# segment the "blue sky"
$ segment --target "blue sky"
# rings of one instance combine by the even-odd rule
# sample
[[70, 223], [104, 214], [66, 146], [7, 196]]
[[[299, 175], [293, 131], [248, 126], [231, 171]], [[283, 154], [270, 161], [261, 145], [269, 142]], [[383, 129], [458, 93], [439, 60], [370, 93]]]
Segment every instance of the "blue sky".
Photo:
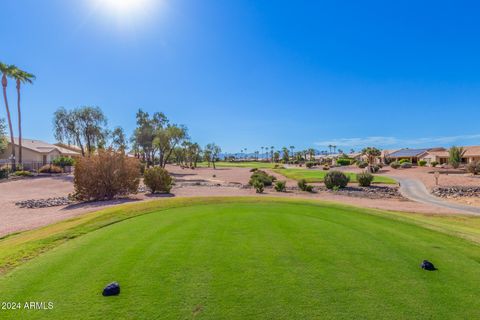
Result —
[[[23, 89], [24, 136], [52, 141], [52, 114], [60, 106], [71, 108], [83, 105], [97, 105], [103, 109], [112, 127], [120, 124], [130, 136], [135, 124], [135, 113], [138, 107], [150, 112], [163, 111], [173, 122], [187, 125], [193, 140], [202, 143], [215, 142], [228, 152], [237, 152], [243, 148], [253, 151], [265, 146], [327, 149], [327, 144], [335, 144], [344, 149], [357, 148], [372, 144], [384, 148], [461, 144], [480, 144], [480, 21], [478, 17], [479, 4], [474, 1], [363, 1], [157, 0], [153, 6], [121, 13], [105, 5], [93, 3], [103, 0], [3, 0], [2, 4], [0, 61], [17, 65], [37, 75], [35, 84]], [[10, 82], [9, 97], [11, 104], [15, 103], [14, 85]], [[6, 116], [2, 106], [0, 116]]]

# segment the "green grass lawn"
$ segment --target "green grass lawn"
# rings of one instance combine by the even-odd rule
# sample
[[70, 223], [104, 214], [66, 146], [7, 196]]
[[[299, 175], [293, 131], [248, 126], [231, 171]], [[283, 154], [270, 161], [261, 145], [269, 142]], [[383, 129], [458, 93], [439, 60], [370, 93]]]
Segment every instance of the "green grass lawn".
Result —
[[[298, 180], [304, 179], [308, 182], [312, 183], [317, 182], [323, 182], [324, 178], [328, 171], [312, 169], [274, 169], [273, 171], [291, 179]], [[394, 184], [398, 183], [394, 179], [387, 177], [379, 175], [374, 175], [373, 183]], [[356, 174], [354, 173], [345, 172], [346, 175], [350, 177], [350, 182], [356, 182]]]
[[[215, 163], [217, 167], [235, 167], [248, 168], [252, 168], [267, 169], [274, 168], [275, 164], [276, 163], [262, 162], [251, 161], [245, 162], [232, 162], [220, 161], [222, 162], [217, 162]], [[203, 162], [198, 164], [199, 167], [207, 167], [207, 162]]]
[[[40, 229], [11, 236], [0, 241], [0, 266], [22, 260], [14, 269], [0, 276], [1, 301], [54, 301], [54, 309], [47, 311], [0, 311], [1, 319], [240, 319], [475, 319], [480, 317], [480, 302], [478, 295], [480, 246], [459, 237], [466, 237], [480, 242], [480, 218], [415, 215], [364, 209], [322, 202], [268, 198], [193, 198], [164, 200], [111, 208]], [[121, 296], [105, 298], [100, 295], [103, 285], [115, 280], [123, 286]], [[428, 272], [419, 269], [420, 262], [427, 258], [434, 262], [440, 271]], [[26, 263], [22, 253], [34, 258]], [[39, 251], [48, 251], [37, 257]]]

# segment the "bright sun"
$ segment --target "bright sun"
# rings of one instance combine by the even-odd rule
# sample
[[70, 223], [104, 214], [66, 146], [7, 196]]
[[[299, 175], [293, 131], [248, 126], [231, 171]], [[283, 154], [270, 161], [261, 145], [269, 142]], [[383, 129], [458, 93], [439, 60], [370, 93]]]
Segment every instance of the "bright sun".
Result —
[[148, 9], [152, 4], [153, 0], [96, 0], [97, 4], [103, 9], [115, 14], [129, 15], [137, 13]]

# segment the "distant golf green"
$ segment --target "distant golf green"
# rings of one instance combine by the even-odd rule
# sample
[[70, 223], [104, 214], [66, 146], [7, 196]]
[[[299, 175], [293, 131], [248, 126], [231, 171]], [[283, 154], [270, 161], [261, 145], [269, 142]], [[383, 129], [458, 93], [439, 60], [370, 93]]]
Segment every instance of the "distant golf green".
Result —
[[[1, 301], [53, 301], [53, 310], [0, 310], [0, 319], [316, 319], [480, 319], [480, 300], [477, 293], [480, 280], [480, 246], [454, 236], [425, 228], [418, 224], [428, 223], [428, 216], [414, 223], [405, 221], [408, 217], [392, 215], [378, 211], [310, 201], [258, 198], [221, 200], [213, 198], [200, 200], [176, 199], [114, 208], [32, 232], [0, 240], [1, 251], [5, 242], [17, 243], [17, 247], [6, 250], [28, 250], [34, 241], [47, 245], [64, 237], [84, 234], [22, 264], [0, 278]], [[121, 294], [116, 297], [101, 297], [101, 288], [113, 280], [121, 284]], [[430, 259], [440, 270], [432, 272], [422, 271], [419, 266], [423, 259]], [[115, 216], [126, 220], [113, 224]], [[442, 226], [434, 220], [435, 228]]]
[[[305, 179], [306, 181], [311, 183], [316, 182], [323, 182], [324, 178], [328, 171], [313, 169], [274, 169], [275, 172], [285, 176], [286, 177], [294, 180], [298, 180]], [[396, 184], [395, 180], [391, 178], [379, 175], [374, 175], [373, 183], [392, 184]], [[350, 182], [357, 182], [355, 173], [347, 172], [343, 172], [350, 177]]]
[[[251, 161], [241, 162], [236, 162], [220, 161], [222, 162], [217, 162], [214, 164], [218, 167], [230, 167], [251, 168], [261, 168], [263, 169], [274, 168], [275, 164], [276, 163], [264, 162]], [[206, 162], [202, 162], [198, 164], [201, 167], [206, 167], [207, 163]]]

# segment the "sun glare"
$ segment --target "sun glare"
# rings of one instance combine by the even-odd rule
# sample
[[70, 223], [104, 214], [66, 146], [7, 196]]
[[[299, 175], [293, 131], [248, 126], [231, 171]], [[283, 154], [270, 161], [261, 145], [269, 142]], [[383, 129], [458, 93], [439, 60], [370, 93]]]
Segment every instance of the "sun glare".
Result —
[[109, 21], [114, 23], [121, 28], [130, 28], [136, 25], [145, 23], [157, 10], [159, 5], [163, 3], [163, 0], [90, 0], [93, 11], [105, 17], [105, 22]]

